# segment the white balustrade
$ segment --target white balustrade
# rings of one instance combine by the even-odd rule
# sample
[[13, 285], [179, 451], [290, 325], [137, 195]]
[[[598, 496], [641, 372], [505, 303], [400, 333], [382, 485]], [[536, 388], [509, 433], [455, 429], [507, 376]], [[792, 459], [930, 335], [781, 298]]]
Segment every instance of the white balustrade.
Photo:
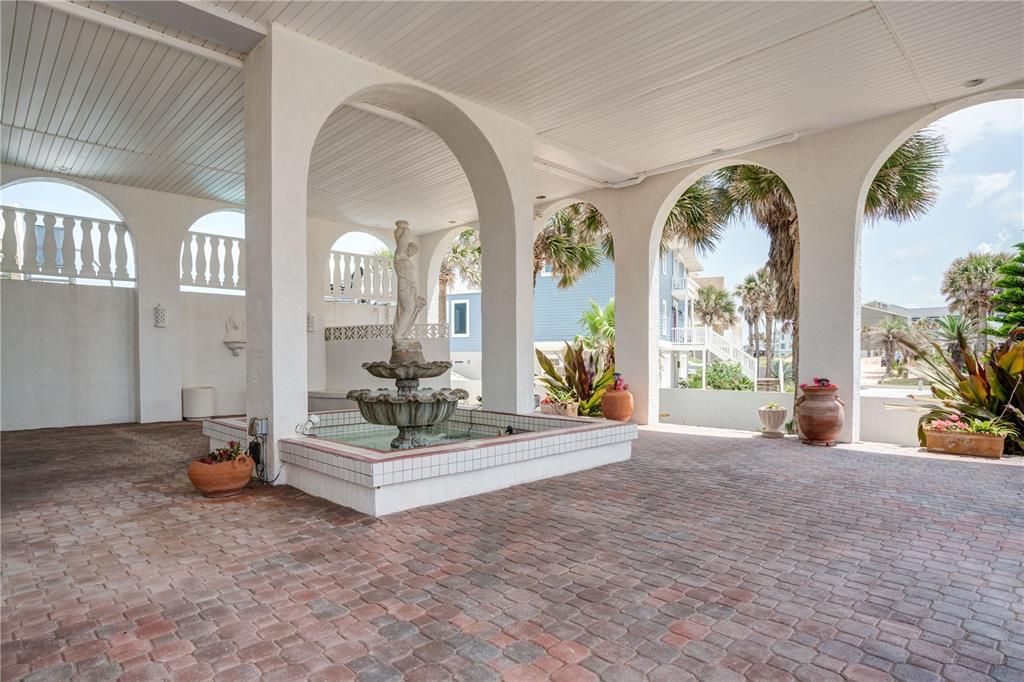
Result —
[[391, 261], [385, 257], [336, 251], [331, 251], [328, 256], [324, 277], [324, 296], [326, 300], [362, 303], [378, 303], [395, 301], [397, 282]]
[[115, 282], [131, 282], [135, 281], [134, 246], [130, 232], [124, 223], [10, 206], [0, 206], [0, 245], [0, 271], [6, 276], [19, 275], [25, 279], [65, 280], [72, 282], [85, 279]]
[[686, 327], [671, 329], [671, 339], [673, 344], [685, 346], [690, 346], [692, 350], [706, 349], [712, 352], [715, 356], [728, 361], [739, 363], [747, 375], [753, 379], [757, 373], [757, 359], [733, 343], [725, 336], [708, 327]]
[[243, 272], [244, 252], [245, 244], [243, 239], [190, 231], [182, 242], [179, 254], [179, 278], [180, 286], [204, 289], [214, 293], [218, 290], [244, 293], [245, 283]]

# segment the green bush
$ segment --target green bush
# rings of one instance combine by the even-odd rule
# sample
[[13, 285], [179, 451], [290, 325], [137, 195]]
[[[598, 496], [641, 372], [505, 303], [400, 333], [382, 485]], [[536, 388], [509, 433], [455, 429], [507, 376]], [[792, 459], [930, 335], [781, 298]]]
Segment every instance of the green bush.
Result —
[[[739, 363], [719, 361], [713, 361], [708, 366], [706, 383], [707, 389], [726, 390], [753, 390], [753, 382], [747, 377]], [[702, 378], [699, 370], [688, 377], [684, 387], [700, 389], [702, 385]]]

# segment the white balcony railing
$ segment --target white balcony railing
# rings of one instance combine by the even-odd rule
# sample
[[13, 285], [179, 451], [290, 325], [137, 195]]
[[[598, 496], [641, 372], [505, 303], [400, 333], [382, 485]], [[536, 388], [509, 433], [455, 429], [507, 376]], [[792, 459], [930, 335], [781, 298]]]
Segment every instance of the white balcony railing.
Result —
[[179, 254], [179, 283], [183, 287], [212, 290], [208, 292], [244, 294], [245, 286], [244, 264], [245, 260], [245, 240], [197, 232], [189, 232], [183, 240]]
[[672, 279], [672, 291], [686, 291], [688, 287], [688, 278], [685, 276], [674, 276]]
[[129, 231], [124, 223], [2, 205], [0, 209], [2, 236], [0, 240], [0, 269], [6, 276], [19, 275], [25, 279], [41, 279], [74, 282], [82, 280], [130, 283], [135, 281], [134, 245]]
[[392, 264], [389, 259], [380, 256], [359, 254], [337, 251], [330, 251], [325, 272], [324, 296], [326, 300], [361, 303], [390, 303], [396, 299], [397, 282]]
[[682, 327], [672, 329], [670, 337], [672, 344], [684, 347], [688, 350], [705, 350], [722, 360], [739, 363], [748, 377], [754, 380], [757, 375], [757, 359], [732, 342], [728, 338], [708, 327]]

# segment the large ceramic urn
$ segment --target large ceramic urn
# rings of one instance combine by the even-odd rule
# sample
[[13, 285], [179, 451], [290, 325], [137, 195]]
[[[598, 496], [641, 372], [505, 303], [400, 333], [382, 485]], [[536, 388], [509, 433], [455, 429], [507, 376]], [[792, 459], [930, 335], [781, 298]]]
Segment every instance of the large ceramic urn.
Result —
[[830, 446], [834, 445], [844, 423], [845, 414], [843, 402], [837, 395], [838, 388], [834, 386], [817, 386], [809, 385], [801, 388], [803, 394], [796, 400], [797, 416], [803, 443], [815, 445]]
[[606, 419], [625, 422], [629, 421], [633, 413], [634, 407], [634, 400], [633, 396], [628, 389], [620, 389], [610, 388], [603, 395], [601, 401], [601, 410], [602, 414]]

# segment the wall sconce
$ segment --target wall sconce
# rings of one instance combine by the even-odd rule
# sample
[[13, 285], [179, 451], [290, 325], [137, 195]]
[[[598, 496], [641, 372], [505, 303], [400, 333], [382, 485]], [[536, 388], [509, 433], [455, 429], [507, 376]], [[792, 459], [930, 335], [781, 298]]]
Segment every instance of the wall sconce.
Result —
[[165, 328], [167, 325], [167, 314], [166, 309], [162, 304], [158, 303], [153, 309], [154, 321], [154, 327], [159, 328]]
[[308, 333], [315, 333], [315, 319], [312, 313], [307, 313], [306, 320], [306, 329]]

